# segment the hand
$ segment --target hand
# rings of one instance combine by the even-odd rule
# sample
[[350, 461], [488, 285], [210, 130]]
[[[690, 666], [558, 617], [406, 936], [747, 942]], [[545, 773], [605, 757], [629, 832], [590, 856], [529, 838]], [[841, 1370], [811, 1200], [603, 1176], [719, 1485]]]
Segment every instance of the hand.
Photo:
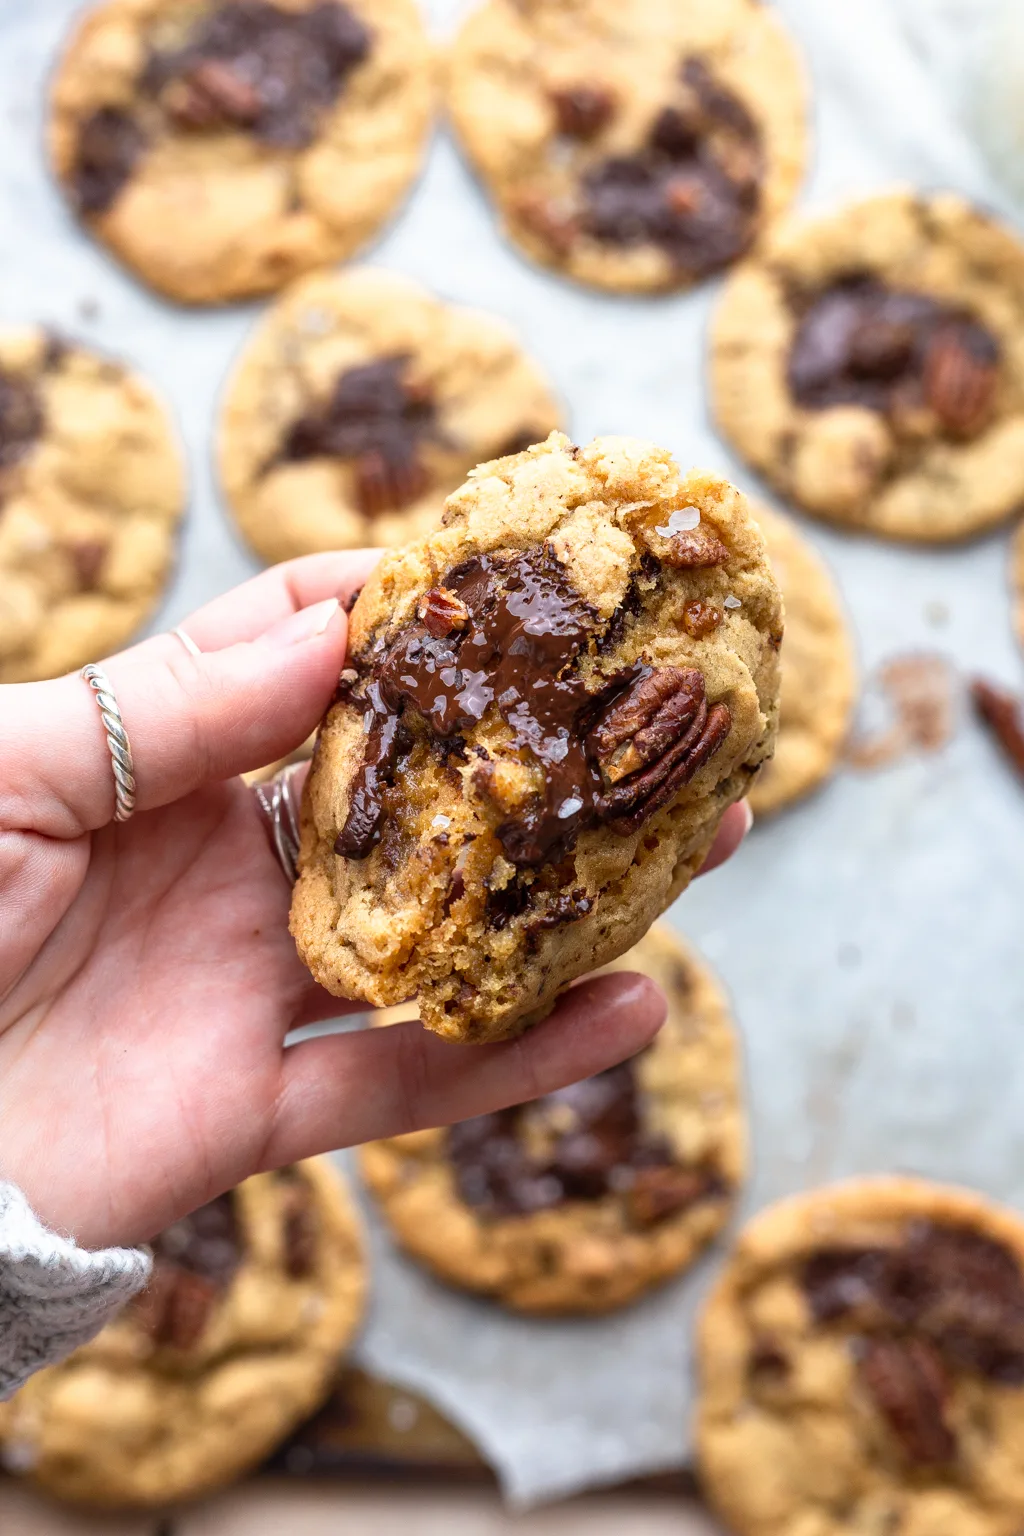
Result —
[[[285, 1036], [301, 1025], [354, 1010], [317, 987], [298, 959], [286, 925], [290, 894], [253, 793], [237, 775], [284, 756], [311, 732], [328, 704], [344, 662], [348, 621], [342, 603], [366, 579], [374, 554], [312, 556], [271, 570], [194, 614], [185, 627], [204, 655], [194, 659], [176, 636], [159, 635], [106, 663], [132, 744], [138, 793], [136, 818], [115, 825], [111, 765], [95, 697], [79, 676], [0, 690], [0, 1175], [20, 1185], [43, 1221], [90, 1247], [136, 1243], [250, 1175], [330, 1148], [454, 1121], [546, 1093], [638, 1052], [662, 1025], [665, 1001], [650, 980], [629, 974], [583, 982], [569, 991], [550, 1018], [521, 1040], [485, 1047], [448, 1045], [413, 1024], [320, 1038], [285, 1048]], [[735, 806], [716, 846], [716, 859], [739, 843], [748, 822]]]

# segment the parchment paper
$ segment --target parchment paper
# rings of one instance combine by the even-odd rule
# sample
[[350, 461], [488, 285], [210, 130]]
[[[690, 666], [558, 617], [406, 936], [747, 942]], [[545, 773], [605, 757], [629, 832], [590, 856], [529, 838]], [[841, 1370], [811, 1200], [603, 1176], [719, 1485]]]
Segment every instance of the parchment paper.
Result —
[[[842, 775], [811, 803], [757, 829], [733, 865], [694, 886], [670, 916], [717, 968], [731, 991], [746, 1045], [756, 1154], [746, 1211], [790, 1191], [849, 1173], [902, 1169], [964, 1182], [1024, 1205], [1024, 794], [975, 727], [965, 721], [947, 750], [871, 776]], [[430, 1395], [474, 1436], [498, 1468], [510, 1499], [523, 1503], [686, 1461], [691, 1319], [707, 1269], [608, 1322], [552, 1325], [522, 1322], [443, 1290], [396, 1258], [373, 1220], [374, 1299], [360, 1354], [367, 1366]], [[41, 86], [74, 0], [0, 0], [0, 319], [40, 318], [127, 355], [149, 374], [173, 402], [192, 463], [193, 502], [180, 573], [158, 622], [165, 627], [253, 570], [217, 504], [209, 460], [210, 429], [221, 380], [256, 311], [186, 314], [156, 302], [77, 231], [47, 179], [40, 149]], [[648, 435], [672, 447], [684, 463], [704, 463], [756, 487], [708, 426], [702, 396], [704, 331], [715, 285], [688, 297], [640, 303], [584, 293], [532, 268], [499, 242], [488, 209], [448, 139], [438, 135], [422, 185], [373, 258], [510, 320], [564, 392], [578, 440], [609, 429]], [[941, 84], [965, 57], [988, 0], [856, 0], [781, 0], [780, 8], [806, 51], [816, 92], [817, 158], [803, 204], [812, 208], [898, 180], [958, 188], [998, 207], [1003, 203], [957, 118], [955, 92]], [[864, 669], [896, 654], [926, 649], [1019, 686], [1024, 673], [1009, 627], [1003, 533], [961, 550], [916, 552], [805, 525], [807, 535], [834, 564], [856, 627]], [[433, 21], [442, 33], [461, 7], [456, 0], [432, 0]]]

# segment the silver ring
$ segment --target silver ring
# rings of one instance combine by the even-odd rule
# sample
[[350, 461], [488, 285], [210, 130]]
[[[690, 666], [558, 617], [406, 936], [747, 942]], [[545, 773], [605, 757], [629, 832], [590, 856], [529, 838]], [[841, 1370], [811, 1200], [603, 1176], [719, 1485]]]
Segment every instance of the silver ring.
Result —
[[134, 813], [136, 798], [136, 785], [131, 747], [118, 704], [110, 680], [100, 667], [90, 664], [80, 674], [94, 692], [100, 710], [112, 763], [115, 785], [115, 822], [127, 822]]
[[269, 781], [255, 786], [257, 800], [269, 823], [275, 851], [282, 869], [290, 884], [294, 885], [297, 879], [300, 844], [299, 806], [293, 787], [296, 775], [306, 764], [292, 764]]
[[197, 658], [202, 656], [201, 650], [183, 627], [179, 626], [170, 631], [174, 636], [178, 638], [192, 656]]

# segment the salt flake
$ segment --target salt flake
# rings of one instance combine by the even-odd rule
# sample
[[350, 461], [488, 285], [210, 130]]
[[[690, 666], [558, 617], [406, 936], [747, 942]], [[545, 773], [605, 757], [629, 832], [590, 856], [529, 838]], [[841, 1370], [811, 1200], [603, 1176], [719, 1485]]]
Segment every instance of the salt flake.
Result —
[[701, 518], [700, 509], [690, 506], [673, 510], [669, 515], [667, 525], [657, 527], [655, 532], [664, 537], [671, 537], [680, 533], [691, 531], [699, 525]]

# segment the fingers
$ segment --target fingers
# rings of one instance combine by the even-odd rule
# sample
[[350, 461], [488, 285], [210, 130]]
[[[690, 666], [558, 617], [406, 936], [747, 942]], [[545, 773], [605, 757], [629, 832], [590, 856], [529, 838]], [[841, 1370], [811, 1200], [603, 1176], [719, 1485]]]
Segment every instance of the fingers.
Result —
[[733, 856], [753, 826], [754, 817], [748, 802], [743, 800], [731, 806], [723, 816], [715, 841], [707, 858], [698, 874], [703, 875], [713, 871]]
[[216, 599], [184, 620], [182, 626], [202, 652], [211, 651], [258, 637], [282, 619], [325, 600], [336, 597], [346, 608], [379, 560], [382, 550], [366, 550], [308, 556], [276, 566]]
[[637, 1053], [653, 1038], [666, 1016], [665, 998], [651, 980], [629, 972], [584, 981], [564, 995], [552, 1016], [519, 1039], [489, 1046], [455, 1045], [438, 1039], [416, 1022], [308, 1041], [285, 1052], [284, 1079], [276, 1120], [260, 1166], [270, 1168], [335, 1148], [400, 1134], [427, 1126], [444, 1125], [538, 1097], [601, 1071]]

